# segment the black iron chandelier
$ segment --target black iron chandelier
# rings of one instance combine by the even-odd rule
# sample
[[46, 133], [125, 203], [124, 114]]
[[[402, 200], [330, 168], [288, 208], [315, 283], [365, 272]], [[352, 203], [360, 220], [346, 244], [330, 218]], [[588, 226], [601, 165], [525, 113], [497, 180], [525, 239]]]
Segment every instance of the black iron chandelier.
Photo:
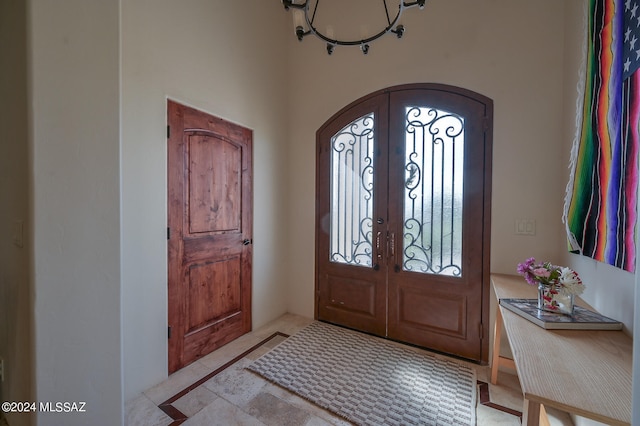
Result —
[[335, 46], [359, 46], [365, 56], [369, 50], [369, 43], [383, 36], [388, 33], [394, 33], [398, 38], [402, 38], [405, 31], [404, 25], [398, 23], [404, 10], [416, 6], [423, 10], [426, 0], [406, 1], [400, 0], [397, 11], [395, 15], [389, 11], [387, 4], [387, 0], [382, 0], [383, 2], [386, 15], [386, 27], [373, 35], [363, 37], [359, 39], [341, 40], [334, 38], [332, 34], [327, 34], [320, 32], [315, 24], [316, 16], [319, 6], [320, 0], [296, 0], [300, 2], [295, 4], [295, 0], [282, 0], [285, 10], [293, 9], [295, 33], [299, 41], [302, 41], [305, 36], [312, 34], [326, 42], [326, 48], [329, 55], [333, 53]]

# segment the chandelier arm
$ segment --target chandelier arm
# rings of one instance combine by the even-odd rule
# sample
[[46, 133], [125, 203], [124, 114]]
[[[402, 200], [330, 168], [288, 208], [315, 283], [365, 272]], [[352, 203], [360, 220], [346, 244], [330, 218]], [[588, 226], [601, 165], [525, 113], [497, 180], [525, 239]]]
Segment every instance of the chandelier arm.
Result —
[[418, 6], [422, 10], [427, 0], [418, 0], [407, 2], [403, 0], [400, 2], [396, 16], [391, 20], [386, 0], [383, 1], [388, 24], [383, 30], [369, 37], [358, 40], [338, 40], [327, 36], [320, 32], [314, 25], [315, 17], [320, 0], [316, 1], [311, 18], [309, 20], [309, 0], [307, 0], [303, 3], [299, 4], [292, 2], [295, 0], [282, 0], [285, 10], [292, 8], [304, 11], [305, 20], [308, 27], [306, 31], [300, 25], [296, 29], [296, 35], [300, 41], [307, 35], [312, 34], [328, 43], [327, 49], [329, 54], [334, 50], [328, 45], [353, 46], [358, 44], [366, 55], [369, 43], [377, 39], [390, 32], [396, 34], [398, 38], [401, 38], [405, 30], [404, 25], [399, 25], [394, 29], [401, 16], [404, 9]]
[[327, 42], [335, 45], [344, 46], [352, 46], [366, 44], [375, 40], [381, 37], [387, 33], [392, 31], [393, 24], [376, 34], [367, 38], [358, 40], [350, 40], [346, 41], [334, 39], [330, 38], [319, 32], [314, 28], [310, 28], [312, 29], [304, 34], [306, 35], [312, 33], [319, 38]]
[[423, 9], [426, 2], [426, 0], [415, 0], [417, 1], [409, 2], [404, 2], [403, 0], [402, 4], [405, 8], [409, 8], [415, 6], [419, 6], [420, 9]]
[[[312, 26], [312, 25], [315, 20], [315, 18], [318, 7], [320, 0], [317, 0], [315, 4], [313, 13], [311, 21], [308, 20], [308, 16], [307, 15], [308, 10], [309, 9], [305, 8], [305, 15], [307, 18], [307, 22], [311, 28]], [[305, 1], [305, 6], [307, 6], [308, 2], [309, 1]]]
[[389, 32], [394, 32], [393, 28], [399, 20], [402, 14], [404, 7], [400, 5], [396, 16], [383, 30], [367, 38], [356, 40], [346, 40], [348, 41], [333, 39], [323, 34], [308, 20], [307, 21], [309, 28], [309, 32], [328, 43], [341, 46], [353, 46], [366, 44], [375, 40], [383, 36]]
[[[383, 0], [383, 4], [384, 6], [387, 19], [387, 21], [390, 26], [391, 23], [388, 8], [386, 0]], [[399, 6], [402, 7], [402, 5]]]

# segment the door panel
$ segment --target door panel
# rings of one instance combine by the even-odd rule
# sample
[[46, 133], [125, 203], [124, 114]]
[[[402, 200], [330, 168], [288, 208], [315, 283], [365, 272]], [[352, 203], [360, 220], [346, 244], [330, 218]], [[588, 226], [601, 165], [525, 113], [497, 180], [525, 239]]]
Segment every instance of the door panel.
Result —
[[412, 90], [390, 94], [391, 126], [394, 143], [390, 157], [393, 172], [389, 174], [390, 186], [399, 190], [390, 192], [390, 230], [396, 237], [397, 251], [389, 278], [389, 337], [472, 359], [481, 360], [481, 335], [483, 290], [484, 158], [484, 140], [485, 104], [455, 93], [438, 90]]
[[241, 210], [241, 158], [242, 152], [241, 147], [227, 141], [206, 135], [193, 134], [187, 136], [189, 141], [188, 156], [190, 161], [189, 172], [189, 195], [188, 216], [190, 233], [195, 234], [209, 232], [234, 231], [238, 232], [240, 228]]
[[465, 317], [466, 319], [466, 298], [455, 294], [447, 293], [435, 293], [427, 294], [421, 286], [413, 288], [408, 285], [400, 285], [398, 289], [398, 323], [405, 327], [409, 327], [429, 332], [443, 334], [459, 338], [465, 338], [466, 330]]
[[197, 263], [191, 264], [189, 268], [188, 313], [189, 322], [187, 328], [187, 334], [197, 331], [207, 324], [215, 321], [241, 313], [241, 289], [239, 285], [240, 281], [240, 256], [216, 262]]
[[318, 196], [316, 238], [318, 247], [316, 261], [318, 271], [316, 285], [317, 292], [316, 315], [320, 319], [380, 335], [386, 333], [386, 273], [387, 265], [383, 258], [382, 228], [377, 220], [386, 217], [385, 197], [378, 197], [373, 194], [386, 194], [386, 180], [374, 178], [379, 173], [386, 174], [387, 166], [386, 159], [380, 156], [380, 147], [386, 147], [387, 105], [375, 97], [350, 108], [346, 108], [338, 119], [328, 123], [319, 133], [319, 139], [326, 142], [319, 145], [317, 191]]
[[336, 311], [342, 311], [347, 314], [350, 313], [374, 317], [376, 312], [376, 289], [375, 282], [365, 281], [367, 280], [349, 278], [342, 276], [328, 276], [327, 291], [328, 298], [331, 304], [327, 306], [327, 310], [334, 310], [336, 315], [341, 314]]
[[[339, 112], [318, 131], [317, 222], [317, 318], [402, 341], [476, 360], [487, 360], [488, 344], [483, 335], [488, 322], [491, 135], [488, 125], [492, 118], [492, 101], [467, 90], [442, 85], [416, 84], [387, 89], [359, 100]], [[374, 154], [370, 165], [358, 146], [365, 132]], [[369, 192], [361, 191], [363, 181], [371, 183]]]
[[252, 231], [251, 131], [191, 108], [168, 101], [169, 130], [168, 151], [168, 221], [170, 238], [168, 244], [168, 293], [169, 297], [168, 316], [170, 330], [169, 347], [169, 372], [173, 372], [249, 331], [251, 327], [251, 267], [252, 247], [250, 243]]

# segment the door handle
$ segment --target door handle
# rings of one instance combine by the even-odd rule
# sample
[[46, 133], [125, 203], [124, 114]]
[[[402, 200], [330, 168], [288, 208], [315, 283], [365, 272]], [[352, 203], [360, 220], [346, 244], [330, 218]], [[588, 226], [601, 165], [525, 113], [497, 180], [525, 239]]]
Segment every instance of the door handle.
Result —
[[252, 244], [252, 240], [250, 239], [246, 239], [242, 241], [242, 244], [246, 246], [250, 244]]
[[397, 253], [396, 248], [396, 243], [395, 232], [391, 232], [389, 236], [389, 245], [390, 243], [389, 254], [392, 259], [393, 259], [394, 267], [394, 271], [396, 272], [400, 272], [400, 265], [399, 265]]

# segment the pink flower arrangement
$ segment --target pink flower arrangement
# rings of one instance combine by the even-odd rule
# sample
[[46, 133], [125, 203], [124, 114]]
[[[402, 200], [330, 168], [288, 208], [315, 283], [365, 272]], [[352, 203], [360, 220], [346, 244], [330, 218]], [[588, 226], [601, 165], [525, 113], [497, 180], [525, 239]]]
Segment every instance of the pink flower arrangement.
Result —
[[518, 264], [517, 271], [520, 275], [523, 275], [528, 284], [535, 285], [541, 284], [564, 294], [581, 295], [585, 287], [577, 273], [573, 270], [567, 267], [563, 267], [554, 265], [549, 262], [536, 263], [536, 259], [532, 257], [523, 262]]

